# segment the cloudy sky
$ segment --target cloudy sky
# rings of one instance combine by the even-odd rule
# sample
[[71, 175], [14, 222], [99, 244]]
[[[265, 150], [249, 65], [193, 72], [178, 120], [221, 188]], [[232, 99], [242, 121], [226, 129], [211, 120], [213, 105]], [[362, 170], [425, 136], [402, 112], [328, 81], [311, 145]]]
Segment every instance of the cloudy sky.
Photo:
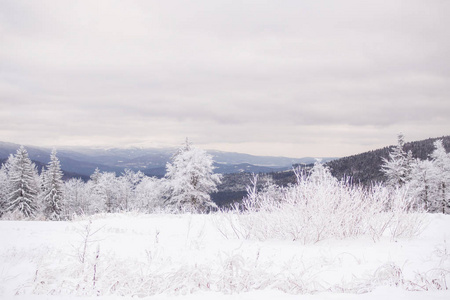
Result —
[[450, 1], [316, 1], [219, 1], [215, 0], [193, 1], [40, 1], [0, 0], [0, 141], [42, 146], [80, 145], [95, 146], [179, 146], [186, 137], [202, 148], [255, 154], [298, 157], [309, 156], [346, 156], [396, 143], [396, 133], [403, 132], [409, 141], [450, 134]]

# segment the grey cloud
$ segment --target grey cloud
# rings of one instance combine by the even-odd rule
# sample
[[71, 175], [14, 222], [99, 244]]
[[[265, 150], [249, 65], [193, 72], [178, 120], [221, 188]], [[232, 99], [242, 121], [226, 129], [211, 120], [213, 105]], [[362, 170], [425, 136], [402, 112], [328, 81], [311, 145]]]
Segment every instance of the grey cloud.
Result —
[[[0, 99], [2, 107], [0, 122], [2, 137], [13, 139], [19, 135], [38, 144], [42, 141], [97, 143], [133, 143], [150, 140], [178, 144], [186, 135], [203, 145], [239, 145], [248, 147], [248, 152], [261, 151], [261, 145], [271, 149], [270, 143], [291, 149], [297, 144], [300, 151], [330, 151], [329, 155], [366, 147], [383, 145], [401, 129], [407, 136], [422, 138], [444, 134], [448, 124], [450, 85], [450, 42], [448, 36], [450, 6], [447, 2], [391, 1], [387, 3], [351, 1], [335, 3], [316, 1], [272, 1], [234, 2], [213, 0], [184, 2], [160, 1], [111, 1], [106, 5], [95, 5], [90, 1], [67, 2], [63, 1], [3, 1], [0, 7], [0, 25], [4, 47], [0, 50]], [[324, 150], [327, 141], [335, 145]]]

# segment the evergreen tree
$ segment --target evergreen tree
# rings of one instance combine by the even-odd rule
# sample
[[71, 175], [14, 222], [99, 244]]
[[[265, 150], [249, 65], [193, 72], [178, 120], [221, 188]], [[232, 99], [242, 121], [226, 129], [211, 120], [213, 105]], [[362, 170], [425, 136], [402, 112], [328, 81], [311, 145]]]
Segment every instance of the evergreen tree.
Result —
[[60, 220], [62, 211], [63, 193], [63, 182], [62, 180], [63, 174], [61, 170], [60, 162], [56, 155], [56, 151], [54, 148], [51, 153], [50, 160], [48, 165], [48, 169], [44, 171], [43, 182], [44, 189], [43, 199], [45, 207], [44, 212], [46, 218], [53, 220]]
[[91, 174], [90, 178], [92, 182], [94, 185], [98, 184], [101, 176], [101, 173], [98, 167], [94, 170], [94, 172], [95, 173]]
[[426, 211], [436, 211], [437, 207], [435, 199], [433, 195], [437, 187], [435, 179], [437, 175], [436, 170], [431, 160], [423, 160], [417, 159], [412, 165], [412, 169], [410, 177], [409, 193], [415, 198], [417, 199], [416, 202], [418, 206], [423, 206]]
[[333, 177], [328, 167], [325, 166], [319, 162], [316, 162], [313, 167], [309, 172], [308, 181], [313, 183], [316, 184], [320, 184], [324, 182], [333, 182], [337, 183], [337, 178]]
[[94, 172], [90, 177], [91, 179], [88, 183], [88, 188], [90, 191], [90, 201], [95, 212], [105, 211], [108, 213], [115, 212], [119, 210], [119, 193], [120, 187], [118, 181], [114, 172], [101, 172], [97, 167]]
[[413, 160], [411, 150], [407, 153], [403, 150], [405, 142], [403, 134], [398, 134], [398, 144], [394, 148], [389, 154], [389, 159], [383, 158], [382, 170], [387, 178], [388, 185], [393, 186], [400, 186], [404, 185], [407, 181], [410, 175], [411, 171], [411, 167]]
[[91, 209], [92, 213], [96, 213], [101, 212], [104, 210], [104, 193], [100, 182], [102, 175], [102, 174], [98, 168], [97, 167], [92, 175], [91, 173], [90, 179], [86, 184], [86, 189], [88, 192], [88, 201], [90, 204]]
[[443, 145], [442, 140], [439, 140], [434, 143], [435, 149], [430, 156], [432, 158], [432, 162], [435, 169], [434, 176], [434, 180], [436, 187], [433, 194], [435, 200], [440, 204], [443, 214], [450, 208], [450, 155], [446, 151]]
[[108, 214], [109, 213], [116, 212], [120, 210], [119, 201], [119, 191], [120, 189], [116, 175], [114, 172], [103, 172], [100, 176], [97, 185], [100, 198], [104, 208]]
[[2, 216], [6, 208], [6, 204], [9, 188], [9, 182], [7, 172], [5, 165], [6, 164], [3, 164], [0, 169], [0, 217]]
[[37, 202], [38, 189], [37, 176], [37, 172], [35, 166], [31, 161], [25, 148], [22, 145], [17, 151], [15, 156], [9, 162], [10, 166], [9, 167], [8, 174], [10, 186], [9, 187], [9, 192], [6, 207], [6, 211], [13, 213], [20, 212], [26, 217], [34, 217], [38, 209]]
[[170, 189], [170, 195], [165, 203], [179, 211], [183, 210], [204, 212], [217, 207], [210, 197], [210, 193], [217, 191], [216, 185], [221, 182], [221, 175], [213, 173], [213, 161], [211, 156], [202, 150], [191, 146], [186, 138], [186, 143], [174, 156], [171, 163], [170, 161], [166, 167], [167, 171], [166, 176], [168, 180]]

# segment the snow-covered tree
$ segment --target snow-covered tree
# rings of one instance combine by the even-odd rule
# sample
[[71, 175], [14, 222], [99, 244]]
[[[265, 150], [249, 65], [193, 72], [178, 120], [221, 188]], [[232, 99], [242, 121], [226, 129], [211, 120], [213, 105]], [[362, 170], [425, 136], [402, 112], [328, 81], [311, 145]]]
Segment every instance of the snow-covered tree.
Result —
[[93, 174], [91, 174], [90, 179], [94, 184], [98, 184], [101, 176], [101, 172], [100, 172], [99, 168], [97, 168], [95, 169]]
[[159, 179], [152, 177], [147, 177], [146, 175], [136, 187], [136, 204], [138, 209], [143, 212], [150, 213], [162, 209], [164, 205], [164, 201], [167, 197], [164, 193], [170, 189], [166, 188], [168, 182], [165, 178]]
[[88, 201], [90, 204], [93, 213], [101, 212], [104, 211], [105, 205], [105, 199], [104, 190], [100, 182], [101, 180], [102, 174], [97, 167], [92, 175], [91, 173], [90, 179], [86, 184], [86, 189], [88, 193]]
[[400, 186], [404, 185], [407, 181], [410, 175], [411, 169], [411, 165], [413, 161], [412, 154], [410, 150], [407, 154], [403, 148], [405, 143], [403, 134], [398, 134], [398, 144], [394, 147], [393, 151], [389, 153], [389, 159], [383, 158], [382, 170], [387, 178], [388, 185], [393, 186]]
[[9, 182], [7, 172], [5, 165], [6, 164], [3, 164], [0, 169], [0, 218], [4, 212], [6, 208], [6, 203], [8, 195], [9, 187]]
[[409, 191], [417, 200], [418, 204], [422, 204], [427, 211], [434, 212], [439, 211], [445, 213], [450, 209], [450, 155], [446, 151], [441, 140], [438, 140], [434, 142], [435, 149], [430, 155], [431, 160], [424, 160], [422, 161], [418, 159], [412, 164], [411, 172], [409, 178]]
[[50, 156], [50, 161], [48, 165], [47, 170], [43, 171], [44, 176], [43, 177], [43, 190], [44, 214], [46, 218], [53, 220], [60, 220], [62, 211], [63, 191], [63, 182], [62, 180], [63, 174], [61, 170], [60, 162], [56, 155], [56, 151], [57, 150], [53, 149]]
[[22, 145], [17, 151], [14, 157], [8, 160], [9, 167], [8, 174], [10, 186], [9, 187], [9, 192], [6, 207], [6, 211], [13, 213], [13, 214], [19, 212], [25, 217], [34, 217], [38, 209], [37, 200], [37, 196], [39, 191], [37, 179], [38, 175], [35, 166], [31, 161], [25, 148]]
[[94, 204], [96, 212], [105, 211], [109, 213], [114, 212], [120, 210], [119, 203], [120, 185], [119, 187], [118, 181], [114, 172], [100, 172], [97, 168], [91, 176], [91, 180], [89, 183], [90, 193], [90, 201]]
[[119, 191], [118, 201], [118, 205], [122, 211], [123, 210], [128, 211], [128, 210], [137, 208], [136, 199], [136, 188], [143, 179], [145, 175], [141, 171], [135, 172], [129, 169], [125, 169], [121, 176], [117, 180], [118, 187]]
[[434, 181], [436, 185], [436, 189], [433, 190], [433, 196], [435, 200], [440, 204], [442, 212], [445, 213], [450, 207], [450, 155], [446, 151], [443, 145], [442, 140], [438, 140], [434, 143], [435, 149], [431, 154], [432, 162], [435, 169], [434, 174]]
[[333, 177], [328, 167], [325, 166], [319, 162], [316, 162], [313, 167], [309, 172], [308, 181], [317, 184], [321, 184], [321, 183], [330, 181], [337, 182], [337, 178]]
[[433, 164], [430, 160], [424, 160], [416, 159], [412, 165], [409, 183], [409, 192], [416, 200], [416, 205], [423, 206], [426, 211], [436, 211], [436, 202], [433, 196], [434, 191], [436, 188], [436, 169]]
[[91, 203], [90, 192], [88, 188], [88, 185], [78, 178], [71, 178], [64, 183], [64, 213], [63, 213], [66, 217], [70, 217], [73, 215], [89, 215], [94, 213], [94, 203]]
[[172, 159], [166, 166], [167, 172], [165, 177], [169, 180], [170, 195], [166, 202], [167, 205], [179, 211], [185, 210], [190, 211], [206, 212], [212, 208], [217, 208], [216, 204], [210, 199], [210, 193], [217, 191], [216, 185], [221, 182], [221, 176], [213, 172], [214, 169], [212, 157], [203, 150], [192, 146], [187, 139], [185, 145], [179, 149]]

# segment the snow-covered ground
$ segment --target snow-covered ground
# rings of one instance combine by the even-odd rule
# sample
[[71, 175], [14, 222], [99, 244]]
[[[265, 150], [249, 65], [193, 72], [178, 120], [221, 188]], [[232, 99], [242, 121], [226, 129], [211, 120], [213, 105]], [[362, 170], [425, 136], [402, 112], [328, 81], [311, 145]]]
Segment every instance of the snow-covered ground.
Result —
[[262, 241], [238, 238], [232, 234], [224, 234], [223, 227], [226, 221], [222, 214], [202, 215], [183, 214], [179, 215], [161, 214], [146, 215], [129, 213], [122, 214], [98, 215], [69, 222], [17, 221], [0, 221], [0, 299], [99, 299], [129, 299], [137, 297], [148, 299], [373, 299], [450, 299], [450, 291], [444, 288], [450, 286], [450, 215], [434, 214], [423, 215], [427, 226], [416, 238], [392, 240], [388, 235], [375, 243], [370, 236], [338, 240], [328, 239], [312, 244], [305, 245], [298, 241], [278, 240], [268, 240]]

